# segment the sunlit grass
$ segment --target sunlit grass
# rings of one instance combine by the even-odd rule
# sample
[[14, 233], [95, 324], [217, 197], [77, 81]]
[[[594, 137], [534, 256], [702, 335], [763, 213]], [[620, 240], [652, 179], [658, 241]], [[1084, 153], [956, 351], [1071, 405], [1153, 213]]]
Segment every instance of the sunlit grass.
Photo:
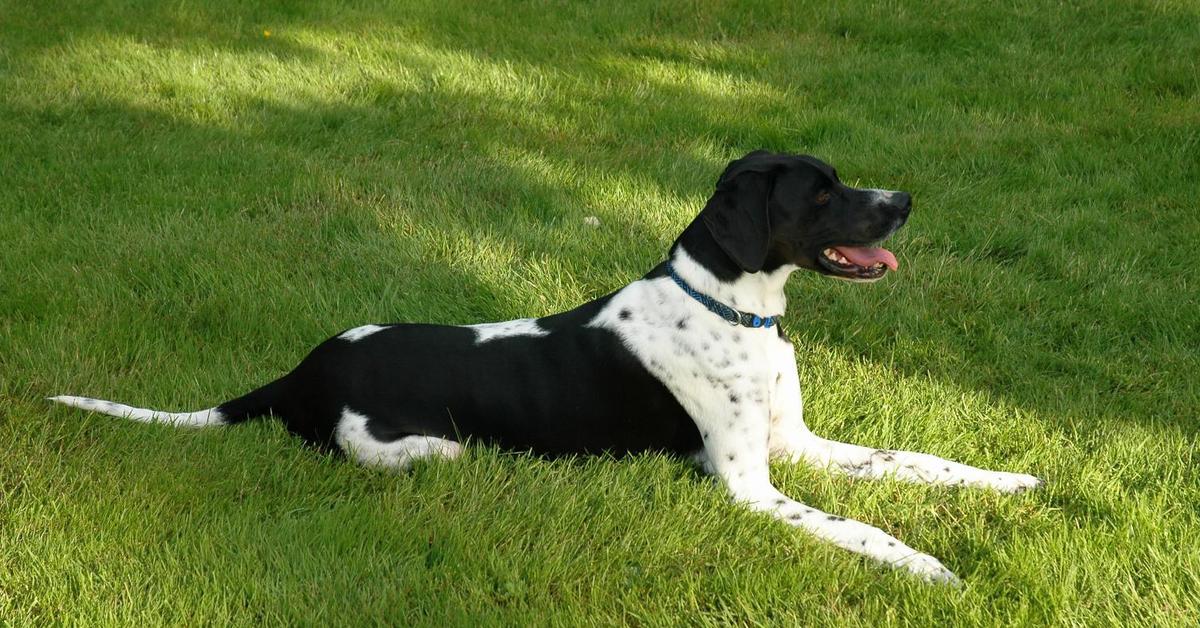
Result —
[[[698, 6], [444, 3], [151, 3], [0, 3], [0, 442], [0, 618], [14, 623], [775, 624], [1195, 624], [1200, 603], [1200, 493], [1197, 287], [1191, 251], [1200, 235], [1195, 182], [1200, 179], [1200, 18], [1192, 3], [843, 3], [823, 8], [784, 3], [703, 3]], [[958, 592], [929, 588], [740, 510], [684, 462], [651, 455], [631, 460], [546, 461], [474, 447], [464, 460], [395, 476], [366, 471], [303, 447], [271, 422], [209, 432], [178, 432], [47, 408], [42, 396], [74, 392], [175, 409], [213, 404], [287, 371], [316, 341], [367, 321], [477, 322], [557, 312], [615, 289], [649, 269], [702, 204], [725, 162], [755, 148], [814, 153], [834, 163], [848, 182], [913, 191], [914, 219], [894, 240], [902, 271], [869, 288], [797, 276], [786, 324], [797, 345], [808, 423], [823, 436], [922, 452], [1047, 477], [1048, 489], [1020, 497], [841, 479], [809, 469], [776, 467], [777, 484], [812, 505], [876, 524], [943, 560], [968, 583]]]

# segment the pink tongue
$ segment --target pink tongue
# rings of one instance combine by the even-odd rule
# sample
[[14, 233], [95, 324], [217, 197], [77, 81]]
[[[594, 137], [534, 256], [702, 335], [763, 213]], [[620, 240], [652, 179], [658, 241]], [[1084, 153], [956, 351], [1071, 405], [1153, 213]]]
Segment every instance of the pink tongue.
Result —
[[834, 249], [857, 266], [869, 267], [881, 262], [894, 271], [898, 269], [898, 262], [895, 256], [888, 250], [877, 247], [857, 247], [839, 246]]

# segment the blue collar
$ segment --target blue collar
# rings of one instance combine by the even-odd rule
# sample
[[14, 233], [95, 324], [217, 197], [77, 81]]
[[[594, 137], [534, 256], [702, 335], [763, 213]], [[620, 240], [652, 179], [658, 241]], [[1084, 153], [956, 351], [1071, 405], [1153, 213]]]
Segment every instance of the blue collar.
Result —
[[672, 264], [668, 262], [666, 268], [668, 274], [671, 278], [684, 292], [732, 325], [739, 325], [754, 328], [770, 328], [780, 323], [780, 316], [762, 316], [755, 314], [743, 312], [722, 303], [711, 297], [700, 292], [692, 287], [677, 274]]

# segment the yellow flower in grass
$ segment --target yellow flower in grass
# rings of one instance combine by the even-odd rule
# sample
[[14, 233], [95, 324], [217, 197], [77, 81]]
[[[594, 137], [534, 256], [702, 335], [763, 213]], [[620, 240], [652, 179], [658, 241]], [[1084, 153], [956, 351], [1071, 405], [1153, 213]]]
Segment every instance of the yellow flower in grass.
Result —
[[263, 31], [263, 37], [268, 39], [271, 35], [271, 30], [267, 29]]

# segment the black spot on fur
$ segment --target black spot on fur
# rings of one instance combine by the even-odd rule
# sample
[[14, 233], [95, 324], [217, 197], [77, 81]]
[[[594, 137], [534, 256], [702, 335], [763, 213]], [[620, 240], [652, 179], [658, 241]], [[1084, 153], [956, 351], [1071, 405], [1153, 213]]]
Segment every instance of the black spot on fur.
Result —
[[828, 517], [827, 515], [827, 520], [832, 521], [845, 521], [845, 518], [843, 517], [838, 516], [834, 515], [829, 515]]
[[687, 319], [679, 319], [676, 324], [677, 329], [681, 330], [685, 330], [687, 327]]
[[735, 459], [735, 454], [730, 453], [730, 454], [727, 455], [727, 457], [729, 461], [734, 461]]
[[620, 310], [619, 315], [620, 320], [624, 320], [626, 321], [631, 319], [632, 315], [631, 311], [628, 308]]
[[706, 342], [701, 345], [702, 350], [707, 351], [710, 349], [710, 344]]
[[889, 547], [895, 547], [895, 542], [891, 541], [889, 541], [888, 544]]
[[943, 471], [946, 472], [950, 472], [950, 467], [944, 467]]
[[775, 505], [780, 506], [787, 502], [785, 501], [787, 500], [779, 498], [781, 499], [775, 499]]
[[732, 403], [737, 404], [739, 401], [738, 395], [730, 393], [729, 397], [729, 401]]
[[798, 513], [794, 513], [788, 516], [788, 518], [792, 520], [798, 520], [802, 518], [802, 515]]
[[706, 440], [710, 437], [710, 433], [707, 431], [706, 431], [702, 433], [702, 437], [705, 441]]

